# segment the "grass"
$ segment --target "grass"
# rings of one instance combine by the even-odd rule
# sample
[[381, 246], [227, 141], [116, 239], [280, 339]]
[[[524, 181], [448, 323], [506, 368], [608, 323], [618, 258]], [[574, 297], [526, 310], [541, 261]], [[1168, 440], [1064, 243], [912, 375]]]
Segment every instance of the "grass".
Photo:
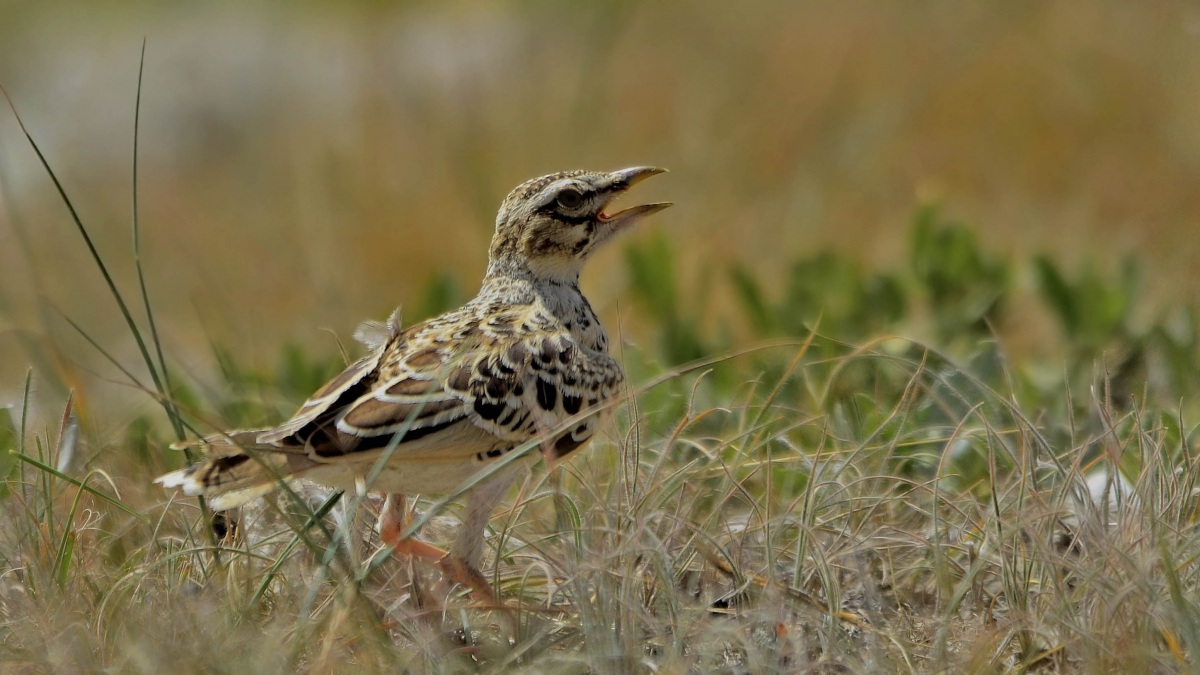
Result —
[[[1103, 425], [1076, 420], [1074, 445], [1049, 441], [1073, 420], [1049, 422], [976, 384], [948, 380], [941, 357], [929, 351], [918, 361], [871, 347], [826, 361], [793, 347], [800, 357], [785, 380], [748, 383], [737, 404], [693, 373], [663, 384], [686, 408], [668, 427], [653, 424], [656, 411], [629, 406], [609, 428], [609, 437], [575, 460], [530, 474], [492, 523], [488, 572], [510, 609], [515, 631], [502, 614], [477, 608], [457, 591], [446, 598], [432, 574], [374, 554], [378, 544], [364, 515], [376, 505], [336, 499], [316, 489], [246, 508], [220, 542], [209, 543], [205, 517], [195, 503], [173, 502], [147, 485], [162, 461], [125, 461], [75, 480], [55, 469], [67, 431], [30, 434], [20, 452], [32, 451], [8, 485], [4, 530], [4, 660], [36, 671], [90, 669], [250, 672], [335, 669], [445, 671], [533, 666], [546, 671], [714, 670], [756, 672], [838, 667], [856, 671], [962, 671], [1139, 672], [1189, 668], [1200, 638], [1200, 609], [1195, 602], [1200, 551], [1196, 493], [1200, 478], [1195, 445], [1146, 409], [1117, 410], [1100, 396], [1087, 405]], [[890, 397], [857, 396], [835, 405], [838, 379], [858, 367], [904, 385]], [[434, 514], [421, 536], [444, 541], [454, 524], [452, 508]], [[1114, 486], [1091, 497], [1088, 481], [1111, 475]], [[735, 358], [712, 366], [746, 372]], [[790, 383], [806, 394], [783, 395]]]
[[[385, 556], [371, 528], [378, 502], [302, 485], [217, 519], [200, 503], [163, 493], [149, 481], [186, 460], [163, 449], [176, 438], [214, 429], [275, 423], [347, 360], [338, 347], [272, 343], [274, 366], [244, 355], [245, 345], [208, 333], [211, 376], [188, 348], [173, 349], [152, 274], [143, 271], [138, 192], [134, 192], [130, 296], [107, 250], [124, 227], [90, 223], [37, 145], [33, 145], [105, 284], [72, 302], [117, 308], [95, 310], [129, 334], [119, 339], [95, 328], [95, 313], [64, 314], [87, 348], [102, 354], [114, 381], [69, 377], [87, 357], [22, 332], [31, 365], [14, 405], [0, 409], [0, 663], [6, 672], [296, 672], [356, 671], [729, 672], [1167, 672], [1195, 670], [1200, 651], [1200, 452], [1196, 430], [1200, 320], [1187, 302], [1157, 310], [1142, 299], [1143, 261], [1133, 255], [1117, 269], [999, 251], [935, 202], [918, 205], [897, 260], [867, 266], [860, 256], [833, 249], [759, 266], [730, 262], [689, 286], [688, 243], [650, 234], [627, 243], [618, 264], [629, 285], [621, 317], [650, 339], [619, 341], [632, 386], [591, 448], [554, 467], [540, 464], [515, 488], [491, 522], [485, 566], [508, 611], [482, 608], [427, 569]], [[457, 500], [427, 495], [418, 501], [420, 537], [441, 544], [453, 538]], [[412, 304], [429, 315], [464, 299], [454, 275], [431, 274]], [[1038, 350], [1017, 349], [1033, 313], [1051, 327]], [[726, 207], [717, 190], [678, 201]], [[733, 313], [714, 320], [709, 295], [726, 298]], [[767, 96], [763, 83], [746, 82], [751, 98]], [[53, 316], [54, 304], [41, 296], [37, 313]], [[611, 14], [635, 26], [640, 13]], [[735, 166], [760, 165], [748, 152]], [[804, 148], [808, 130], [787, 141]], [[758, 147], [750, 131], [738, 143]]]
[[[1190, 33], [1196, 8], [1178, 1], [1151, 13], [1115, 0], [1069, 5], [924, 5], [902, 2], [829, 6], [768, 0], [742, 11], [716, 0], [681, 3], [340, 3], [305, 2], [256, 7], [208, 6], [191, 11], [145, 0], [128, 0], [120, 10], [84, 1], [64, 12], [43, 3], [21, 4], [0, 27], [0, 75], [73, 194], [117, 280], [133, 291], [138, 279], [129, 247], [130, 133], [140, 42], [148, 37], [140, 174], [141, 255], [173, 374], [216, 388], [208, 342], [230, 345], [259, 372], [275, 363], [285, 342], [324, 353], [335, 349], [325, 330], [342, 334], [365, 317], [386, 316], [398, 302], [416, 319], [415, 290], [442, 274], [470, 293], [479, 279], [497, 203], [509, 188], [530, 176], [568, 167], [610, 168], [645, 163], [669, 167], [673, 175], [638, 187], [644, 197], [677, 202], [669, 216], [627, 239], [643, 243], [657, 230], [677, 252], [680, 279], [697, 284], [736, 262], [754, 269], [778, 289], [793, 258], [829, 250], [869, 270], [904, 264], [914, 207], [941, 200], [946, 215], [968, 221], [987, 250], [1023, 257], [1042, 250], [1072, 271], [1090, 259], [1105, 273], [1129, 250], [1156, 266], [1140, 280], [1153, 306], [1200, 300], [1190, 236], [1200, 204], [1193, 169], [1200, 162], [1195, 103], [1177, 86], [1197, 69], [1200, 45]], [[4, 269], [5, 332], [0, 341], [0, 401], [16, 402], [26, 363], [50, 350], [29, 348], [15, 336], [29, 333], [65, 357], [47, 364], [75, 381], [113, 372], [56, 316], [47, 299], [129, 363], [137, 360], [122, 317], [94, 295], [95, 273], [59, 273], [86, 254], [53, 188], [9, 115], [0, 116], [0, 264]], [[620, 249], [600, 254], [584, 277], [598, 313], [636, 342], [650, 342], [659, 326], [626, 309], [628, 283]], [[1040, 356], [1054, 329], [1036, 321], [1008, 333], [1013, 354]], [[740, 323], [733, 294], [717, 282], [705, 331]], [[66, 395], [54, 376], [38, 392]], [[119, 399], [118, 413], [142, 400], [131, 394]], [[1029, 289], [1034, 279], [1021, 275], [1010, 282]]]
[[[1004, 305], [1002, 262], [959, 266], [948, 250], [975, 261], [985, 254], [922, 214], [915, 225], [915, 251], [934, 239], [957, 243], [916, 254], [912, 278], [896, 272], [892, 284], [908, 289], [904, 308], [930, 302], [937, 326], [967, 353], [965, 362], [910, 340], [884, 336], [848, 343], [816, 332], [678, 368], [664, 368], [631, 351], [625, 358], [646, 385], [630, 391], [601, 440], [576, 459], [529, 475], [492, 523], [488, 572], [510, 611], [489, 611], [438, 585], [436, 575], [381, 554], [370, 524], [378, 505], [304, 485], [215, 523], [198, 503], [175, 501], [149, 484], [169, 464], [158, 424], [137, 424], [81, 476], [78, 448], [107, 442], [84, 429], [69, 399], [58, 426], [29, 430], [27, 409], [0, 428], [12, 456], [0, 540], [3, 659], [12, 669], [233, 672], [325, 671], [350, 666], [366, 672], [498, 670], [532, 666], [545, 671], [783, 671], [804, 670], [1131, 672], [1190, 668], [1200, 642], [1198, 501], [1200, 474], [1190, 400], [1174, 410], [1113, 395], [1111, 374], [1101, 374], [1081, 397], [1069, 371], [1051, 386], [1005, 364], [980, 327]], [[228, 391], [212, 403], [226, 419], [278, 417], [255, 395], [291, 381], [291, 398], [329, 373], [293, 349], [275, 374], [248, 373], [226, 354]], [[755, 280], [739, 272], [734, 276], [765, 337], [793, 314], [792, 300], [768, 298]], [[670, 361], [695, 349], [712, 349], [694, 322], [666, 315], [660, 358]], [[455, 524], [453, 501], [424, 499], [421, 536], [445, 542]], [[209, 429], [204, 404], [182, 384], [165, 412], [180, 411], [182, 426]], [[852, 269], [838, 276], [849, 309], [880, 285]], [[843, 334], [874, 330], [870, 311], [829, 313], [827, 325]], [[1074, 302], [1069, 279], [1047, 289], [1047, 306]], [[660, 250], [631, 254], [634, 278], [656, 268], [644, 256], [670, 257]], [[654, 303], [665, 290], [646, 280], [650, 308], [667, 312], [680, 303]], [[821, 257], [796, 268], [845, 269], [845, 263]], [[1108, 345], [1127, 338], [1120, 320], [1108, 322]], [[1142, 401], [1170, 396], [1169, 379], [1158, 392], [1143, 386]], [[813, 293], [797, 280], [788, 292], [803, 300]], [[826, 283], [829, 276], [796, 272], [795, 279]], [[1161, 347], [1142, 346], [1146, 359], [1169, 353]]]

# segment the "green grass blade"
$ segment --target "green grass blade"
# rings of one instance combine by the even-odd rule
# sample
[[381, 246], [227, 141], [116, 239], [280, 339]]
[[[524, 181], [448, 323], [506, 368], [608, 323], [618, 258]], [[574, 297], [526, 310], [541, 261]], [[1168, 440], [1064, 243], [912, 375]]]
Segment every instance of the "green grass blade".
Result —
[[130, 371], [121, 365], [119, 361], [105, 349], [94, 339], [78, 324], [62, 311], [56, 309], [61, 317], [82, 337], [108, 361], [136, 386], [144, 390], [146, 389], [142, 382]]
[[85, 484], [93, 473], [89, 473], [84, 479], [72, 502], [72, 505], [64, 521], [63, 531], [54, 562], [52, 566], [58, 587], [65, 588], [73, 556], [76, 537], [72, 529], [72, 523], [78, 510], [81, 498], [86, 488]]
[[140, 229], [138, 211], [138, 147], [140, 123], [140, 104], [144, 71], [146, 43], [144, 38], [141, 50], [135, 104], [132, 168], [132, 206], [131, 211], [132, 243], [136, 273], [150, 334], [162, 379], [162, 385], [159, 392], [162, 397], [162, 403], [178, 440], [185, 440], [184, 428], [178, 410], [171, 395], [171, 383], [150, 301], [140, 254]]
[[149, 522], [148, 518], [115, 498], [87, 485], [83, 482], [66, 475], [43, 462], [17, 451], [9, 451], [18, 459], [79, 488], [111, 504], [119, 509], [143, 522]]
[[[164, 391], [160, 377], [148, 350], [147, 346], [123, 296], [117, 286], [68, 194], [21, 118], [6, 90], [0, 87], [0, 91], [8, 102], [22, 132], [31, 145], [41, 164], [50, 177], [60, 197], [70, 214], [78, 232], [86, 245], [94, 263], [100, 272], [124, 319], [141, 353], [144, 362], [159, 393]], [[164, 401], [163, 406], [172, 414], [168, 406]]]
[[58, 556], [56, 560], [55, 573], [55, 579], [59, 587], [62, 588], [66, 586], [74, 551], [75, 537], [73, 532], [68, 527], [64, 529]]

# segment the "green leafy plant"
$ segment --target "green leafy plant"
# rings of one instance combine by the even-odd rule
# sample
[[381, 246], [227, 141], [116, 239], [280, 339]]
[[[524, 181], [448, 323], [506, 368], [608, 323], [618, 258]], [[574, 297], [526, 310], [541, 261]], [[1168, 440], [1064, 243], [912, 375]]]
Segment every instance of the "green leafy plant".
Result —
[[1037, 274], [1038, 287], [1046, 303], [1059, 323], [1066, 340], [1086, 357], [1094, 357], [1104, 348], [1119, 340], [1129, 340], [1132, 336], [1131, 315], [1139, 289], [1139, 273], [1133, 259], [1126, 258], [1117, 277], [1112, 279], [1106, 278], [1091, 264], [1085, 265], [1074, 280], [1069, 279], [1059, 264], [1047, 256], [1041, 255], [1034, 258], [1034, 268]]
[[660, 352], [670, 365], [696, 360], [712, 352], [712, 346], [702, 338], [700, 321], [685, 308], [679, 287], [680, 282], [673, 250], [665, 237], [660, 234], [652, 237], [643, 246], [630, 246], [625, 249], [625, 258], [633, 294], [661, 327]]
[[963, 339], [972, 340], [990, 334], [989, 323], [995, 321], [1009, 286], [1010, 266], [998, 257], [988, 254], [980, 247], [972, 230], [963, 224], [942, 219], [938, 207], [930, 205], [919, 209], [914, 222], [910, 254], [910, 263], [913, 276], [927, 298], [939, 340], [944, 343]]

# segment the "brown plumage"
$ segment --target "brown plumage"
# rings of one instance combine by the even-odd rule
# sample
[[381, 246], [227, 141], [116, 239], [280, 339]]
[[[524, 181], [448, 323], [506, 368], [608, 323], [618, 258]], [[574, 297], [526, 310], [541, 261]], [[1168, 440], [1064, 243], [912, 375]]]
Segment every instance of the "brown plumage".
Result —
[[[166, 487], [182, 487], [187, 494], [207, 496], [215, 510], [231, 508], [270, 491], [282, 479], [301, 477], [348, 490], [364, 479], [384, 451], [391, 454], [369, 489], [390, 494], [381, 519], [381, 534], [399, 551], [440, 561], [449, 574], [482, 592], [486, 585], [475, 570], [481, 551], [483, 526], [513, 476], [503, 471], [472, 491], [465, 521], [446, 561], [439, 550], [398, 537], [403, 528], [403, 494], [450, 492], [491, 462], [531, 439], [540, 438], [547, 453], [562, 458], [591, 439], [595, 420], [585, 415], [615, 396], [623, 380], [620, 366], [607, 352], [607, 336], [578, 286], [579, 271], [592, 251], [633, 222], [669, 205], [649, 204], [609, 214], [604, 209], [630, 186], [663, 170], [642, 166], [609, 173], [576, 171], [543, 176], [520, 185], [502, 202], [489, 255], [489, 267], [479, 294], [463, 307], [403, 330], [395, 313], [386, 324], [364, 324], [355, 336], [372, 350], [311, 396], [288, 421], [274, 428], [220, 432], [192, 444], [205, 452], [206, 461], [157, 479]], [[546, 433], [582, 412], [579, 423], [550, 437]]]

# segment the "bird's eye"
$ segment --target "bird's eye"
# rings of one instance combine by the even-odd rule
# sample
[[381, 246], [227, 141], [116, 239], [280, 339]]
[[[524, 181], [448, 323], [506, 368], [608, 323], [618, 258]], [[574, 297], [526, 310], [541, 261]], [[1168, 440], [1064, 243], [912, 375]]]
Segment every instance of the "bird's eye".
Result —
[[582, 205], [584, 198], [580, 191], [573, 189], [566, 189], [559, 193], [556, 200], [559, 206], [566, 209], [571, 210], [575, 209]]

